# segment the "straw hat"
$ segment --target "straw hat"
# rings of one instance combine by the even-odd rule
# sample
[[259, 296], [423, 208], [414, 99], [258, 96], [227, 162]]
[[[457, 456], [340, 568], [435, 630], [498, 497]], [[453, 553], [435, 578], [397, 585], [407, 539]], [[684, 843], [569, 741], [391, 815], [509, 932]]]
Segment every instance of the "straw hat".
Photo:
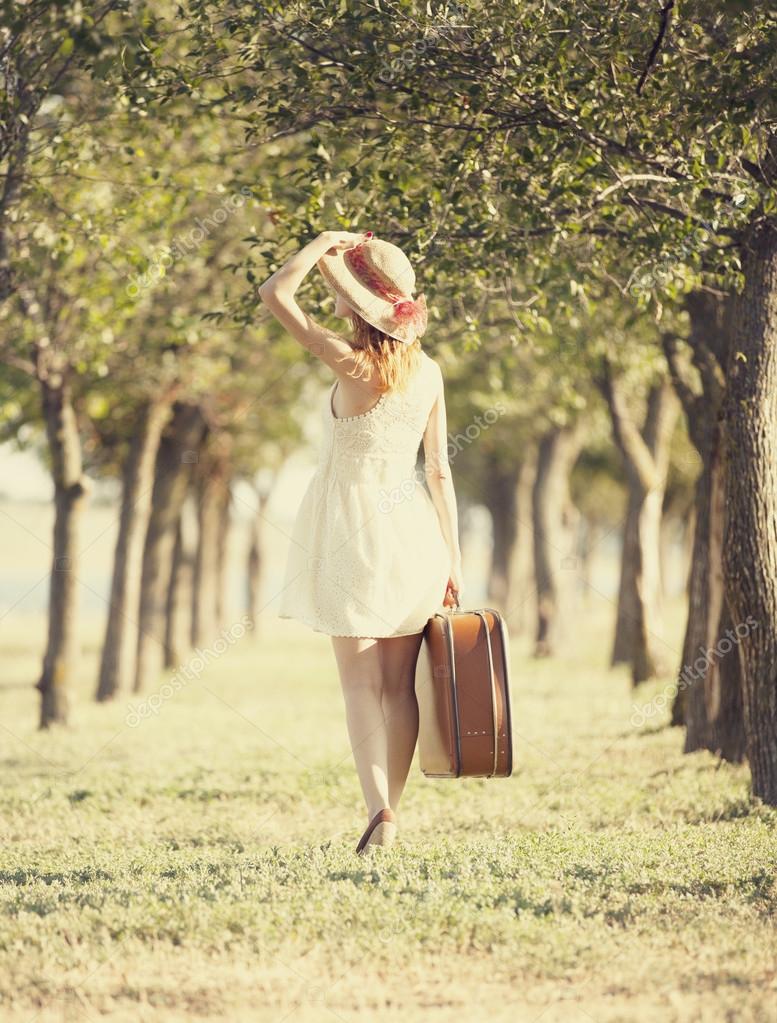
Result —
[[389, 336], [409, 344], [425, 333], [427, 322], [427, 312], [425, 296], [412, 297], [415, 284], [415, 274], [409, 260], [397, 246], [373, 237], [351, 248], [324, 255], [317, 264], [326, 281], [335, 292], [339, 293], [351, 308], [367, 322]]

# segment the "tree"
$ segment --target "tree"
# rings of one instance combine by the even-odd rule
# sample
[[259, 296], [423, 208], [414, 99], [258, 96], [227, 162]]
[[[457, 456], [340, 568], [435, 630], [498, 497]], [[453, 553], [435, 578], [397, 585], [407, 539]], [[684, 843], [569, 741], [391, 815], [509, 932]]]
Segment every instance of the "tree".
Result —
[[[120, 278], [124, 252], [122, 232], [132, 215], [114, 203], [110, 181], [100, 175], [108, 161], [115, 170], [117, 156], [101, 154], [101, 147], [118, 141], [127, 132], [120, 92], [106, 85], [112, 63], [131, 58], [141, 33], [140, 24], [124, 17], [124, 4], [115, 2], [56, 6], [44, 3], [6, 4], [0, 22], [0, 56], [4, 84], [0, 138], [0, 155], [5, 171], [0, 207], [0, 298], [7, 299], [3, 310], [7, 332], [1, 347], [4, 360], [26, 368], [41, 393], [40, 417], [45, 422], [55, 493], [55, 520], [47, 650], [40, 682], [43, 726], [67, 720], [67, 689], [75, 668], [78, 645], [78, 528], [88, 486], [84, 472], [85, 453], [81, 433], [87, 422], [94, 429], [93, 401], [105, 408], [99, 382], [107, 376], [113, 338], [120, 334], [131, 307]], [[133, 549], [131, 539], [120, 551]]]
[[[754, 793], [770, 805], [777, 805], [777, 254], [777, 218], [765, 214], [753, 223], [743, 245], [744, 288], [734, 299], [734, 336], [728, 360], [728, 384], [724, 411], [727, 470], [725, 480], [726, 513], [723, 549], [723, 561], [728, 605], [740, 644], [745, 732]], [[768, 172], [775, 174], [772, 161]], [[777, 149], [771, 151], [773, 162]]]
[[704, 747], [734, 762], [742, 760], [744, 749], [739, 648], [738, 644], [723, 657], [707, 655], [707, 651], [714, 651], [731, 626], [723, 579], [724, 481], [722, 409], [726, 386], [726, 370], [732, 330], [731, 316], [733, 309], [730, 296], [710, 289], [691, 292], [685, 299], [691, 325], [687, 340], [698, 382], [693, 381], [681, 357], [677, 336], [667, 332], [662, 339], [676, 390], [685, 411], [689, 435], [701, 459], [702, 467], [696, 483], [693, 550], [688, 586], [689, 608], [676, 700], [677, 720], [686, 727], [685, 749], [688, 753]]

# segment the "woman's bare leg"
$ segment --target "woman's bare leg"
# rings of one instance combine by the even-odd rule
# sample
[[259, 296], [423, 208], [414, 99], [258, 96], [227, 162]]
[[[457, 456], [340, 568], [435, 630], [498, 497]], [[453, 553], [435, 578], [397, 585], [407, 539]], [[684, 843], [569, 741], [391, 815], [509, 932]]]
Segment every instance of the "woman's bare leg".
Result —
[[378, 639], [383, 682], [383, 709], [386, 722], [389, 806], [396, 812], [404, 789], [411, 765], [418, 736], [418, 706], [415, 694], [415, 669], [423, 634], [416, 635]]
[[370, 819], [383, 808], [390, 806], [387, 729], [382, 702], [383, 679], [377, 639], [342, 637], [331, 637], [338, 666], [345, 703], [347, 727], [357, 771]]

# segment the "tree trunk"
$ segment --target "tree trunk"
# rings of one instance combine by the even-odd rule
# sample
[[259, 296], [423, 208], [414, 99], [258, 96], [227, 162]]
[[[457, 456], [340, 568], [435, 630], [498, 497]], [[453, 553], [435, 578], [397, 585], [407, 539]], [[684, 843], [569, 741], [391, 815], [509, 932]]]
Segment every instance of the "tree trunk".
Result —
[[219, 525], [217, 555], [216, 619], [219, 633], [227, 628], [228, 600], [228, 556], [229, 538], [231, 526], [231, 471], [228, 469], [222, 492], [219, 510]]
[[745, 281], [742, 293], [735, 298], [735, 332], [729, 356], [724, 435], [726, 447], [725, 478], [726, 516], [724, 538], [724, 570], [727, 599], [738, 635], [743, 675], [742, 691], [747, 751], [751, 769], [753, 794], [769, 805], [777, 805], [777, 219], [762, 216], [751, 224], [743, 239], [742, 266]]
[[79, 654], [77, 633], [78, 621], [78, 591], [79, 529], [89, 484], [82, 472], [81, 442], [69, 384], [64, 374], [52, 374], [41, 381], [42, 405], [50, 454], [54, 487], [55, 518], [53, 536], [53, 552], [48, 619], [48, 635], [41, 676], [37, 684], [41, 697], [40, 727], [45, 729], [56, 723], [67, 724], [69, 711], [69, 691]]
[[671, 710], [670, 723], [670, 727], [682, 727], [685, 723], [687, 690], [683, 685], [678, 685], [674, 697]]
[[635, 626], [632, 666], [632, 680], [635, 685], [649, 679], [664, 670], [666, 659], [665, 651], [660, 638], [661, 581], [660, 576], [660, 534], [663, 498], [663, 485], [652, 489], [645, 496], [638, 523], [639, 537], [639, 570], [637, 578], [637, 619]]
[[188, 487], [192, 465], [196, 460], [205, 427], [203, 418], [198, 406], [176, 402], [173, 409], [173, 416], [163, 436], [157, 454], [151, 511], [143, 556], [135, 691], [142, 691], [162, 668], [165, 642], [167, 596], [171, 573], [177, 526]]
[[521, 470], [516, 489], [516, 502], [519, 527], [509, 572], [507, 601], [506, 624], [513, 635], [530, 633], [536, 618], [533, 549], [533, 514], [532, 507], [537, 457], [536, 449], [532, 447], [524, 455], [521, 465]]
[[120, 520], [115, 552], [108, 618], [102, 653], [96, 698], [100, 701], [108, 700], [127, 687], [133, 679], [137, 646], [139, 606], [144, 543], [151, 509], [155, 462], [162, 431], [170, 409], [169, 399], [158, 399], [145, 404], [139, 412], [124, 465]]
[[193, 647], [209, 644], [217, 635], [223, 610], [223, 588], [226, 537], [225, 522], [229, 512], [229, 488], [230, 474], [229, 461], [220, 439], [216, 439], [204, 450], [198, 466], [197, 496], [198, 532], [193, 576], [191, 642]]
[[571, 573], [577, 566], [572, 506], [569, 490], [569, 476], [579, 453], [582, 437], [578, 429], [570, 427], [553, 427], [543, 435], [538, 446], [537, 466], [532, 495], [534, 562], [537, 598], [537, 623], [535, 656], [549, 656], [555, 652], [559, 638], [563, 634], [565, 613], [568, 608]]
[[276, 476], [273, 476], [271, 483], [265, 486], [255, 485], [257, 509], [251, 529], [251, 539], [247, 560], [247, 609], [251, 624], [252, 635], [256, 636], [261, 626], [261, 618], [262, 610], [261, 599], [265, 561], [265, 526], [264, 513], [270, 497]]
[[[734, 624], [727, 601], [724, 600], [721, 615], [716, 648], [719, 655], [713, 665], [709, 683], [705, 688], [707, 695], [707, 715], [711, 725], [709, 748], [727, 761], [737, 764], [744, 759], [746, 748], [742, 699], [742, 673], [740, 653]], [[724, 647], [727, 637], [729, 646]]]
[[726, 635], [732, 625], [724, 596], [723, 562], [724, 498], [723, 436], [721, 414], [725, 391], [725, 368], [733, 328], [732, 304], [728, 296], [707, 292], [694, 292], [686, 298], [691, 327], [688, 341], [703, 389], [696, 395], [683, 379], [672, 342], [665, 338], [665, 346], [674, 384], [686, 413], [689, 435], [702, 461], [702, 469], [695, 488], [693, 546], [688, 585], [688, 615], [678, 687], [672, 713], [672, 723], [686, 725], [685, 753], [705, 748], [737, 763], [742, 757], [744, 726], [742, 715], [740, 656], [737, 649], [720, 652], [731, 644]]
[[629, 491], [627, 514], [625, 523], [618, 605], [612, 663], [626, 662], [631, 664], [632, 680], [635, 685], [656, 675], [661, 669], [663, 654], [658, 636], [661, 593], [661, 521], [671, 438], [676, 422], [679, 407], [668, 381], [662, 381], [651, 388], [648, 398], [644, 424], [641, 430], [631, 420], [615, 382], [607, 371], [599, 383], [610, 413], [615, 442], [623, 455]]
[[492, 525], [492, 549], [486, 598], [504, 611], [508, 605], [509, 579], [513, 556], [518, 534], [517, 505], [517, 487], [521, 472], [521, 463], [515, 462], [506, 465], [494, 456], [485, 467], [483, 499], [491, 517]]
[[176, 529], [170, 579], [167, 596], [164, 663], [165, 668], [174, 668], [181, 664], [189, 648], [191, 592], [192, 564], [186, 548], [182, 514], [179, 519]]
[[502, 610], [509, 630], [515, 635], [526, 630], [530, 619], [529, 599], [533, 596], [531, 519], [532, 488], [536, 469], [534, 452], [523, 455], [521, 461], [506, 467], [496, 463], [487, 467], [484, 489], [484, 501], [491, 515], [493, 542], [488, 587], [488, 599]]
[[250, 543], [247, 560], [247, 612], [251, 623], [252, 633], [255, 637], [259, 628], [260, 599], [263, 576], [264, 555], [262, 530], [260, 520], [257, 516], [252, 526]]
[[706, 452], [707, 460], [697, 481], [696, 502], [696, 523], [692, 566], [689, 578], [689, 611], [683, 650], [683, 662], [678, 686], [685, 688], [684, 720], [686, 727], [684, 752], [713, 748], [711, 723], [708, 717], [706, 692], [708, 667], [711, 662], [705, 653], [715, 645], [724, 601], [722, 565], [723, 519], [723, 493], [720, 457], [716, 439], [715, 449]]
[[624, 520], [620, 567], [619, 586], [616, 609], [615, 634], [610, 662], [612, 666], [631, 663], [635, 646], [636, 624], [639, 614], [637, 604], [640, 551], [639, 530], [638, 523], [639, 519], [641, 496], [639, 489], [630, 477], [628, 481], [628, 494], [626, 515]]

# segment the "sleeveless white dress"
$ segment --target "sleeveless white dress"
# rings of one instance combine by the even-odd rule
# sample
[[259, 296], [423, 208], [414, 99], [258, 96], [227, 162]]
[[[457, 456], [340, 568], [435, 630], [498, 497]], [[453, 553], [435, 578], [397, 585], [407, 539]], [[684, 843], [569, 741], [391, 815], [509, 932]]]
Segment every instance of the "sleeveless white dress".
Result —
[[375, 638], [408, 635], [422, 631], [429, 618], [442, 608], [450, 570], [450, 558], [435, 509], [425, 485], [423, 470], [415, 468], [417, 457], [430, 412], [440, 388], [440, 369], [424, 352], [406, 390], [385, 392], [367, 413], [337, 419], [331, 406], [336, 384], [329, 391], [322, 416], [323, 438], [317, 469], [302, 500], [294, 523], [278, 617], [293, 618], [327, 635]]

